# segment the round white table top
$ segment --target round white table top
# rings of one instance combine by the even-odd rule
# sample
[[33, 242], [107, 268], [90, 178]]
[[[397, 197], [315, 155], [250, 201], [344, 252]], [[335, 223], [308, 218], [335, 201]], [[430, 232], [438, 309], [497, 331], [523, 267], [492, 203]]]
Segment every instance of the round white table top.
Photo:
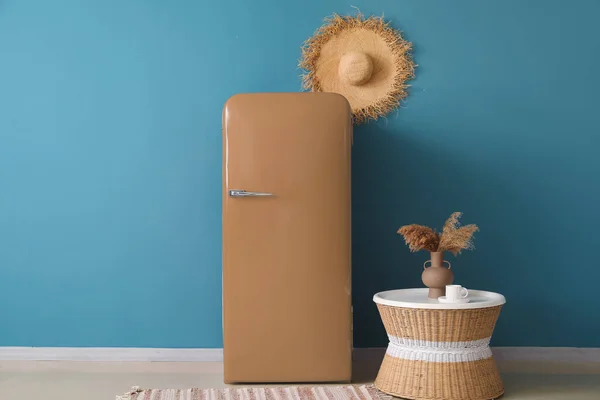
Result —
[[396, 307], [428, 309], [470, 309], [494, 307], [505, 304], [506, 301], [504, 296], [500, 294], [492, 292], [476, 290], [469, 290], [468, 298], [471, 300], [467, 303], [455, 303], [451, 304], [445, 303], [441, 303], [436, 299], [428, 299], [428, 288], [416, 288], [414, 289], [402, 289], [386, 291], [375, 294], [373, 298], [374, 302], [379, 304]]

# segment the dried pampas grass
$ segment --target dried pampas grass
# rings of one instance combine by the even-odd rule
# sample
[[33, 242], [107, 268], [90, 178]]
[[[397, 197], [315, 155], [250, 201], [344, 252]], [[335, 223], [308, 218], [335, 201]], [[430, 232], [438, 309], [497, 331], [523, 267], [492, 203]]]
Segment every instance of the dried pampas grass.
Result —
[[440, 241], [438, 251], [451, 251], [455, 256], [461, 253], [462, 250], [474, 250], [473, 238], [473, 234], [480, 229], [476, 225], [472, 224], [461, 227], [459, 219], [463, 214], [459, 212], [455, 212], [449, 217], [444, 226], [442, 235]]
[[414, 252], [422, 250], [426, 250], [432, 252], [449, 251], [456, 255], [460, 254], [462, 250], [474, 250], [473, 236], [479, 229], [476, 225], [472, 224], [460, 227], [460, 220], [462, 213], [456, 212], [449, 217], [444, 226], [441, 235], [434, 230], [428, 227], [414, 224], [401, 227], [397, 233], [403, 236], [407, 245], [409, 246], [410, 251]]
[[[410, 52], [413, 45], [402, 38], [401, 34], [384, 21], [382, 17], [372, 16], [365, 18], [360, 12], [355, 16], [342, 16], [335, 14], [326, 21], [302, 46], [302, 57], [298, 65], [305, 72], [302, 76], [304, 89], [316, 92], [334, 92], [344, 95], [351, 105], [355, 124], [360, 124], [387, 114], [398, 107], [407, 94], [407, 81], [414, 78], [415, 65]], [[337, 70], [340, 57], [347, 51], [356, 50], [367, 53], [375, 58], [375, 73], [384, 74], [363, 85], [356, 87], [349, 86], [340, 81], [337, 75]], [[330, 44], [336, 41], [333, 49], [325, 47]], [[380, 38], [376, 41], [372, 40], [373, 33]]]
[[425, 249], [426, 250], [435, 252], [439, 245], [440, 240], [439, 236], [435, 231], [428, 227], [420, 225], [413, 224], [401, 227], [397, 233], [403, 235], [406, 243], [411, 251], [414, 252]]

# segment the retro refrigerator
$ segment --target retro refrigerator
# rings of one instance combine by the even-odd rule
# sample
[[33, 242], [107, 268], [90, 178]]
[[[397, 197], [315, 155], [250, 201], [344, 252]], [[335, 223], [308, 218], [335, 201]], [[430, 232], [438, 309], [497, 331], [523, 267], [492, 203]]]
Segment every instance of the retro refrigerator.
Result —
[[351, 293], [351, 160], [352, 130], [350, 106], [344, 97], [330, 93], [238, 94], [228, 100], [223, 111], [223, 191], [222, 196], [224, 373], [226, 382], [349, 382], [351, 377], [352, 329]]

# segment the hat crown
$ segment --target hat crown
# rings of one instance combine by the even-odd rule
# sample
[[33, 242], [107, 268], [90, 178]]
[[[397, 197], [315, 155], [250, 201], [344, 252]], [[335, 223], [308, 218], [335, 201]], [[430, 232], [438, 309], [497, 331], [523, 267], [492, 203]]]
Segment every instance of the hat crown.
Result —
[[340, 59], [338, 70], [339, 75], [341, 80], [353, 86], [358, 86], [368, 82], [371, 77], [373, 70], [373, 63], [371, 57], [363, 52], [351, 51], [344, 54]]

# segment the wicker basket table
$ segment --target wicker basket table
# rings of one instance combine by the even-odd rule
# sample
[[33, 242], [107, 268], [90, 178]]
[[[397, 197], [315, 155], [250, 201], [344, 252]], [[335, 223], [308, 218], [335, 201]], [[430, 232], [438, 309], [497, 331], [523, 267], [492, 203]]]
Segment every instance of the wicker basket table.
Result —
[[374, 385], [381, 391], [401, 398], [421, 400], [484, 400], [495, 399], [503, 394], [504, 388], [489, 346], [489, 342], [505, 299], [502, 295], [485, 291], [469, 290], [470, 303], [458, 304], [443, 304], [428, 298], [428, 289], [402, 289], [378, 293], [373, 298], [378, 308], [390, 342]]

